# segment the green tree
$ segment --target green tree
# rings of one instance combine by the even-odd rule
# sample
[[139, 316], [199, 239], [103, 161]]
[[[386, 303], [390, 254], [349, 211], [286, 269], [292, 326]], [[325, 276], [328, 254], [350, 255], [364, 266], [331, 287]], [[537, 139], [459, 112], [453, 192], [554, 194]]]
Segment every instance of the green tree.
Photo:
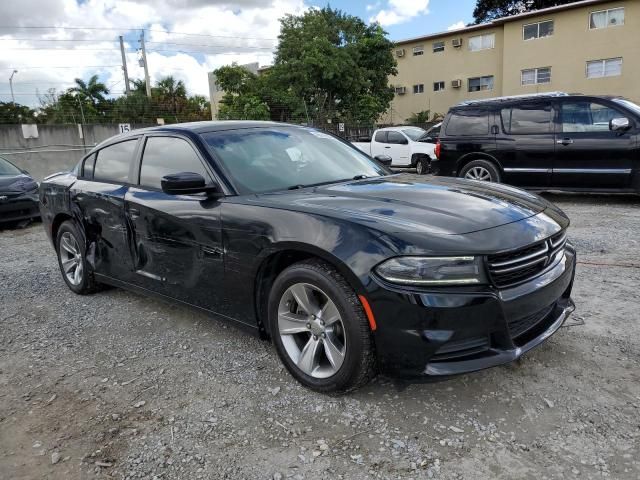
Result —
[[516, 14], [565, 4], [574, 3], [579, 0], [477, 0], [476, 6], [473, 13], [474, 19], [476, 24], [485, 23], [495, 19]]
[[171, 109], [171, 113], [175, 116], [177, 115], [180, 108], [183, 107], [187, 99], [187, 92], [183, 80], [177, 80], [172, 76], [167, 76], [158, 81], [152, 91], [152, 96], [156, 96], [160, 102]]
[[388, 77], [397, 73], [396, 63], [392, 53], [393, 44], [386, 37], [386, 32], [377, 24], [367, 25], [359, 18], [327, 7], [322, 9], [310, 10], [299, 16], [287, 15], [281, 20], [281, 31], [272, 74], [282, 90], [287, 91], [301, 100], [308, 113], [317, 124], [324, 124], [328, 119], [372, 124], [388, 108], [394, 95], [388, 83]]
[[12, 102], [0, 102], [0, 124], [17, 124], [36, 123], [38, 119], [34, 110], [27, 106]]
[[423, 124], [429, 122], [431, 113], [430, 110], [425, 110], [418, 112], [414, 112], [410, 117], [406, 119], [406, 122], [410, 124]]
[[220, 102], [218, 113], [218, 118], [225, 120], [231, 119], [254, 120], [266, 120], [270, 119], [270, 111], [267, 102], [262, 99], [260, 94], [262, 87], [258, 80], [258, 76], [244, 68], [236, 65], [224, 66], [214, 71], [216, 78], [216, 83], [225, 93]]
[[75, 93], [82, 101], [91, 103], [95, 107], [106, 101], [105, 95], [109, 95], [109, 91], [104, 83], [98, 81], [98, 75], [94, 75], [86, 82], [79, 78], [75, 79], [76, 86], [69, 89], [69, 93]]

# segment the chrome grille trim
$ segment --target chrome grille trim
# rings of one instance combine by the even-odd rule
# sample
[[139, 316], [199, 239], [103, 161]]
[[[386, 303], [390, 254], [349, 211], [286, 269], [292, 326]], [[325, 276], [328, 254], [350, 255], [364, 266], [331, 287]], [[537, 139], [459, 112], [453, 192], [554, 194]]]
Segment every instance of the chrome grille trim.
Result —
[[549, 266], [559, 261], [560, 255], [564, 255], [567, 239], [566, 229], [542, 241], [529, 245], [517, 250], [487, 256], [487, 266], [490, 277], [495, 285], [499, 288], [514, 286], [525, 282], [541, 273]]

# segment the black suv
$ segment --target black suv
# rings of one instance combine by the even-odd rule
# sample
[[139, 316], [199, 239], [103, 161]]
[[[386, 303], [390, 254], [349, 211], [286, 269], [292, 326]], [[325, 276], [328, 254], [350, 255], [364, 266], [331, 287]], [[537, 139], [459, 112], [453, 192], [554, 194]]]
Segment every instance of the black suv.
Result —
[[640, 106], [622, 98], [551, 93], [530, 96], [504, 97], [479, 101], [464, 102], [450, 109], [444, 121], [436, 150], [437, 160], [432, 163], [432, 170], [435, 175], [463, 177], [469, 179], [506, 183], [539, 190], [547, 189], [634, 192], [640, 193]]

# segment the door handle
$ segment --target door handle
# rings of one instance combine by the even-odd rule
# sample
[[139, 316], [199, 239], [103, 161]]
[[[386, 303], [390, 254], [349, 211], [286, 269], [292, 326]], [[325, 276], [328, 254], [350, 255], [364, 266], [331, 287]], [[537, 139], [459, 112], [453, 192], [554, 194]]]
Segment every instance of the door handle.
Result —
[[137, 209], [133, 208], [129, 208], [129, 210], [128, 210], [130, 218], [134, 220], [138, 218], [140, 215], [140, 211]]
[[564, 138], [560, 140], [555, 141], [557, 142], [555, 143], [560, 144], [566, 146], [567, 146], [574, 143], [574, 140], [569, 138]]
[[390, 146], [385, 146], [384, 148], [388, 149], [392, 148]]

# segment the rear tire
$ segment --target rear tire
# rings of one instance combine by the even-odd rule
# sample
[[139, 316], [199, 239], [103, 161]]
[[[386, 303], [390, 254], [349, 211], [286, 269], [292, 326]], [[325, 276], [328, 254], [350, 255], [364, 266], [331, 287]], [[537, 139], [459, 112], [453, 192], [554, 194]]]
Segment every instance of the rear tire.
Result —
[[416, 171], [418, 175], [424, 175], [428, 173], [429, 167], [429, 162], [427, 157], [420, 156], [417, 160], [415, 166], [416, 164]]
[[77, 294], [83, 295], [93, 293], [97, 290], [97, 285], [94, 279], [93, 273], [86, 259], [86, 246], [83, 238], [74, 222], [67, 220], [60, 225], [56, 237], [56, 249], [60, 270], [63, 278], [70, 290]]
[[369, 324], [362, 306], [356, 294], [339, 272], [327, 263], [319, 260], [307, 260], [292, 265], [283, 271], [276, 279], [269, 294], [268, 311], [270, 333], [280, 359], [294, 378], [308, 388], [321, 393], [343, 393], [357, 389], [370, 381], [376, 374], [375, 350]]
[[459, 173], [459, 177], [472, 180], [486, 181], [495, 183], [499, 183], [501, 179], [500, 171], [495, 164], [489, 161], [480, 159], [478, 160], [474, 160], [465, 165]]

